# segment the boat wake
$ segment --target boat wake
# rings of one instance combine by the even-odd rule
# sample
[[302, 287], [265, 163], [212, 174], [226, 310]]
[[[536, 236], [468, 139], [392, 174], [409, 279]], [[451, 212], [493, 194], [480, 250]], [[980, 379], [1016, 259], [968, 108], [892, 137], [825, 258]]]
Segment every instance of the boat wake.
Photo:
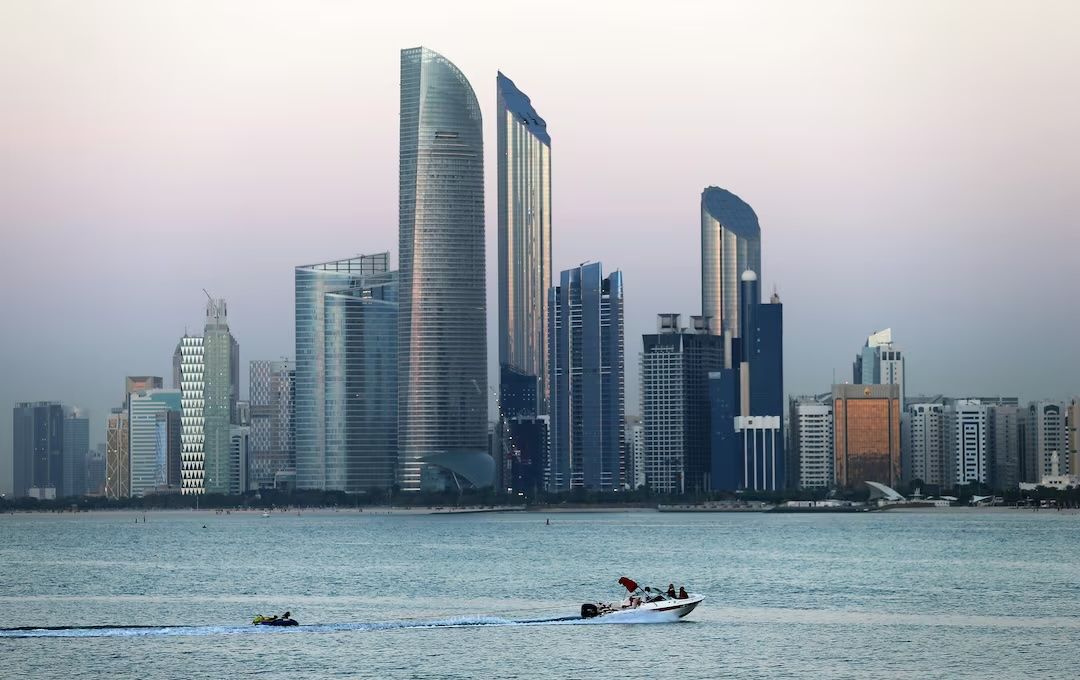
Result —
[[196, 636], [270, 634], [327, 633], [356, 631], [361, 632], [406, 629], [457, 628], [489, 626], [599, 625], [612, 624], [649, 624], [678, 622], [678, 617], [645, 612], [627, 611], [589, 619], [574, 616], [528, 619], [511, 619], [495, 617], [459, 617], [435, 620], [404, 620], [379, 622], [301, 625], [294, 627], [274, 627], [246, 625], [228, 626], [113, 626], [109, 625], [95, 626], [21, 627], [0, 628], [0, 638], [66, 638]]

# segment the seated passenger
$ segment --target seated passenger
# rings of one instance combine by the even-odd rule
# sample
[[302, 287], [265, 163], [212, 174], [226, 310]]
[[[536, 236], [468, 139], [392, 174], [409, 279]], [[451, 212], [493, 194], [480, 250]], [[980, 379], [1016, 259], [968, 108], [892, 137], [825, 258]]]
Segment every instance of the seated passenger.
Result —
[[676, 596], [676, 592], [674, 587], [673, 584], [669, 584], [668, 588], [666, 593], [668, 597], [673, 598], [677, 597]]
[[685, 589], [685, 587], [681, 586], [680, 586], [678, 594], [678, 599], [688, 599], [689, 597]]

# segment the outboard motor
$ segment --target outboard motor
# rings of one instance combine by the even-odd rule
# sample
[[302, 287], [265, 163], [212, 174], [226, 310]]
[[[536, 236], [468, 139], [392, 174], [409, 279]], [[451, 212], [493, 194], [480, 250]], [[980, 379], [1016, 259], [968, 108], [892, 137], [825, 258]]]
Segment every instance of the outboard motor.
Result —
[[581, 612], [581, 617], [587, 619], [599, 616], [599, 609], [597, 605], [592, 603], [586, 603], [581, 606], [580, 614]]

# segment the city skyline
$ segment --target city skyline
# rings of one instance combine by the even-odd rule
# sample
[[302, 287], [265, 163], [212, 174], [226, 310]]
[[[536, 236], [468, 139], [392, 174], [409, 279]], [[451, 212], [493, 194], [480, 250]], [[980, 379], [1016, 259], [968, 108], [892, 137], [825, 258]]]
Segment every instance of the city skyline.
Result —
[[[731, 71], [717, 77], [752, 91], [722, 114], [695, 112], [724, 98], [694, 88], [694, 70], [668, 84], [663, 71], [686, 67], [693, 58], [650, 50], [619, 56], [641, 66], [632, 77], [617, 73], [603, 41], [573, 59], [611, 75], [603, 94], [614, 97], [638, 80], [654, 89], [655, 103], [619, 107], [619, 120], [588, 100], [562, 56], [538, 61], [536, 43], [476, 44], [433, 24], [417, 38], [393, 31], [357, 53], [302, 65], [283, 75], [311, 99], [257, 125], [248, 137], [228, 135], [270, 91], [257, 77], [246, 96], [228, 95], [197, 49], [189, 57], [122, 39], [107, 56], [96, 40], [117, 39], [103, 20], [89, 22], [91, 58], [77, 66], [52, 63], [18, 39], [13, 46], [31, 72], [77, 79], [105, 70], [116, 73], [102, 97], [47, 90], [35, 94], [8, 65], [0, 66], [0, 80], [26, 96], [8, 114], [21, 135], [1, 166], [0, 213], [10, 245], [4, 252], [3, 307], [19, 333], [4, 336], [6, 356], [21, 356], [0, 391], [6, 402], [53, 400], [83, 406], [90, 418], [92, 446], [104, 439], [104, 421], [114, 402], [117, 376], [139, 373], [166, 375], [171, 350], [185, 326], [195, 333], [200, 287], [231, 300], [230, 325], [245, 344], [243, 360], [292, 355], [291, 271], [298, 261], [322, 261], [344, 253], [375, 252], [393, 247], [397, 49], [421, 42], [451, 56], [478, 88], [488, 168], [493, 168], [492, 79], [499, 68], [527, 86], [559, 136], [554, 271], [590, 258], [622, 268], [630, 284], [625, 338], [648, 332], [658, 311], [697, 311], [698, 194], [710, 184], [729, 188], [756, 208], [769, 261], [761, 291], [778, 286], [787, 306], [787, 393], [818, 393], [846, 374], [854, 341], [872, 328], [897, 327], [914, 362], [906, 393], [1006, 393], [1028, 399], [1065, 399], [1077, 390], [1079, 369], [1067, 349], [1080, 321], [1047, 303], [1031, 305], [1023, 280], [1037, 281], [1042, 301], [1076, 288], [1075, 251], [1060, 247], [1069, 234], [1065, 201], [1078, 157], [1075, 132], [1063, 125], [1077, 113], [1077, 94], [1053, 91], [1054, 75], [1077, 49], [1061, 44], [1070, 14], [1044, 25], [991, 7], [980, 14], [984, 33], [957, 36], [932, 21], [925, 34], [929, 62], [886, 39], [919, 24], [917, 8], [899, 17], [899, 28], [870, 27], [869, 34], [886, 38], [878, 49], [848, 37], [839, 46], [870, 50], [868, 63], [848, 67], [838, 50], [806, 55], [736, 42]], [[109, 61], [134, 54], [165, 62], [178, 77], [149, 91], [163, 102], [204, 81], [206, 100], [188, 103], [198, 115], [169, 131], [145, 123], [161, 104], [128, 98], [145, 85], [140, 68]], [[747, 13], [757, 34], [824, 40], [843, 30], [815, 22], [796, 30], [800, 9], [776, 18], [739, 7], [709, 11]], [[488, 383], [498, 385], [494, 311], [494, 172], [486, 177]], [[206, 253], [202, 267], [190, 267], [188, 244], [166, 242], [163, 231], [187, 221], [193, 235], [222, 234], [220, 253]], [[88, 273], [77, 295], [33, 262], [44, 243], [69, 270]], [[77, 10], [70, 17], [18, 15], [5, 22], [13, 33], [50, 38], [48, 22], [79, 21]], [[1057, 102], [1024, 128], [1017, 96], [1029, 90]], [[782, 88], [768, 88], [743, 58], [757, 54], [775, 58]], [[238, 66], [245, 79], [274, 71], [273, 55], [263, 48]], [[968, 75], [966, 98], [948, 92], [945, 76], [923, 71], [937, 57], [947, 74]], [[965, 55], [990, 53], [1007, 57], [1012, 71], [991, 75]], [[162, 286], [131, 287], [132, 263], [150, 261]], [[103, 340], [71, 345], [72, 330], [102, 326], [124, 330]], [[1007, 34], [1046, 29], [1032, 54], [1016, 52]], [[788, 69], [803, 57], [819, 93], [802, 90]], [[347, 33], [322, 16], [312, 17], [332, 45], [344, 45]], [[631, 36], [646, 29], [644, 18], [625, 13], [610, 20]], [[615, 141], [643, 125], [651, 132], [630, 155]], [[232, 38], [239, 13], [210, 31], [209, 45]], [[0, 425], [0, 469], [9, 469], [11, 433], [7, 421]], [[1036, 326], [1049, 341], [1034, 353], [1016, 351]], [[181, 37], [199, 22], [193, 9], [162, 37]], [[905, 86], [883, 94], [872, 79], [877, 74], [900, 77]], [[828, 92], [853, 87], [840, 111], [827, 108]], [[151, 36], [164, 30], [140, 10], [127, 10]], [[280, 9], [263, 20], [293, 41]], [[1022, 242], [998, 238], [1020, 223], [1032, 223]], [[234, 154], [266, 168], [216, 166]], [[81, 101], [87, 122], [68, 120], [64, 107]], [[182, 152], [161, 141], [171, 133], [193, 144]], [[965, 304], [959, 312], [933, 297], [944, 291]], [[85, 172], [103, 163], [114, 169], [114, 181]], [[325, 82], [302, 84], [310, 69], [325, 67]], [[636, 393], [636, 362], [628, 360], [627, 393]], [[69, 199], [55, 207], [40, 194], [47, 189]], [[272, 163], [283, 151], [299, 175]], [[62, 155], [45, 139], [49, 135], [69, 142]], [[587, 13], [577, 40], [601, 19]], [[851, 255], [881, 251], [870, 267]], [[224, 185], [236, 197], [226, 198], [199, 174]], [[766, 105], [783, 95], [788, 107], [775, 113]], [[208, 122], [215, 102], [225, 102], [223, 115]], [[905, 112], [917, 114], [907, 128], [897, 118]], [[330, 130], [309, 143], [313, 126]], [[766, 143], [778, 134], [786, 148]], [[130, 304], [113, 304], [121, 290]], [[983, 136], [997, 126], [1009, 134]], [[688, 139], [670, 130], [685, 125]], [[271, 145], [269, 132], [287, 140]]]

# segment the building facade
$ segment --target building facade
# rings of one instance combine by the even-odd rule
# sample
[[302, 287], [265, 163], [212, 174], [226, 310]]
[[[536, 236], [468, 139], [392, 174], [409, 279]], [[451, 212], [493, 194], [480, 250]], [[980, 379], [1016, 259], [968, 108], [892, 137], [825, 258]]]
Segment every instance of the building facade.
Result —
[[952, 486], [971, 484], [986, 484], [990, 483], [988, 448], [988, 407], [977, 400], [960, 399], [950, 404], [945, 411], [947, 468], [947, 485]]
[[899, 385], [852, 385], [833, 385], [834, 448], [835, 483], [841, 487], [858, 487], [868, 480], [891, 486], [895, 486], [900, 478], [900, 430]]
[[[492, 484], [495, 466], [488, 451], [486, 306], [482, 121], [480, 109], [472, 87], [461, 71], [444, 56], [421, 47], [401, 50], [399, 194], [399, 229], [400, 287], [397, 336], [398, 404], [398, 483], [404, 491], [420, 491], [426, 465], [472, 475], [478, 487]], [[476, 471], [486, 467], [487, 479], [477, 478]]]
[[790, 400], [790, 414], [791, 440], [794, 446], [798, 463], [798, 486], [803, 489], [828, 488], [834, 485], [834, 458], [832, 406], [828, 395], [795, 397]]
[[249, 365], [249, 397], [251, 413], [251, 450], [249, 483], [252, 489], [275, 488], [278, 474], [290, 470], [295, 470], [295, 452], [292, 421], [295, 374], [295, 365], [287, 360], [252, 360]]
[[622, 274], [618, 270], [603, 278], [601, 263], [588, 263], [561, 273], [560, 284], [549, 291], [549, 381], [551, 388], [551, 451], [547, 476], [548, 489], [562, 491], [578, 488], [613, 491], [620, 487], [620, 458], [624, 425], [624, 303]]
[[1026, 411], [1023, 425], [1025, 430], [1024, 461], [1024, 482], [1037, 483], [1044, 477], [1055, 477], [1075, 474], [1069, 467], [1067, 417], [1066, 403], [1053, 401], [1040, 401], [1030, 403]]
[[918, 480], [929, 485], [941, 486], [947, 484], [951, 457], [946, 455], [945, 405], [941, 402], [912, 404], [904, 415], [902, 436], [903, 480], [911, 482]]
[[204, 494], [204, 386], [205, 382], [204, 345], [203, 337], [184, 335], [178, 344], [177, 353], [180, 357], [180, 379], [182, 412], [181, 425], [181, 489], [183, 494]]
[[170, 438], [168, 412], [179, 414], [182, 410], [182, 390], [149, 389], [137, 392], [129, 396], [128, 410], [129, 480], [129, 495], [138, 497], [168, 488], [170, 452], [174, 457], [177, 453], [175, 440]]
[[65, 412], [63, 424], [63, 490], [61, 496], [81, 496], [87, 493], [86, 473], [87, 469], [87, 459], [89, 452], [89, 420], [80, 409], [75, 408]]
[[702, 315], [709, 318], [710, 333], [722, 335], [726, 332], [733, 337], [739, 337], [740, 279], [743, 272], [749, 270], [761, 275], [761, 240], [758, 219], [753, 209], [735, 194], [717, 187], [706, 187], [701, 196], [701, 259]]
[[906, 396], [904, 379], [905, 361], [903, 352], [894, 346], [891, 327], [869, 335], [863, 348], [857, 356], [853, 365], [853, 383], [866, 385], [881, 384], [891, 384], [899, 386], [902, 413], [906, 407]]
[[130, 462], [128, 410], [126, 406], [112, 409], [106, 421], [106, 459], [105, 496], [110, 499], [126, 498], [130, 496], [130, 481], [131, 477]]
[[203, 486], [205, 493], [227, 494], [237, 487], [237, 479], [242, 472], [234, 465], [230, 448], [230, 428], [235, 421], [238, 396], [239, 355], [238, 344], [228, 328], [226, 301], [222, 299], [208, 300], [203, 339], [203, 473]]
[[16, 498], [30, 496], [40, 498], [54, 498], [64, 493], [64, 417], [63, 406], [57, 402], [24, 402], [15, 404], [13, 411], [13, 494]]
[[990, 484], [995, 489], [1003, 490], [1016, 489], [1022, 478], [1021, 469], [1021, 452], [1023, 445], [1022, 409], [1016, 404], [991, 404], [988, 416], [988, 453], [990, 473]]

